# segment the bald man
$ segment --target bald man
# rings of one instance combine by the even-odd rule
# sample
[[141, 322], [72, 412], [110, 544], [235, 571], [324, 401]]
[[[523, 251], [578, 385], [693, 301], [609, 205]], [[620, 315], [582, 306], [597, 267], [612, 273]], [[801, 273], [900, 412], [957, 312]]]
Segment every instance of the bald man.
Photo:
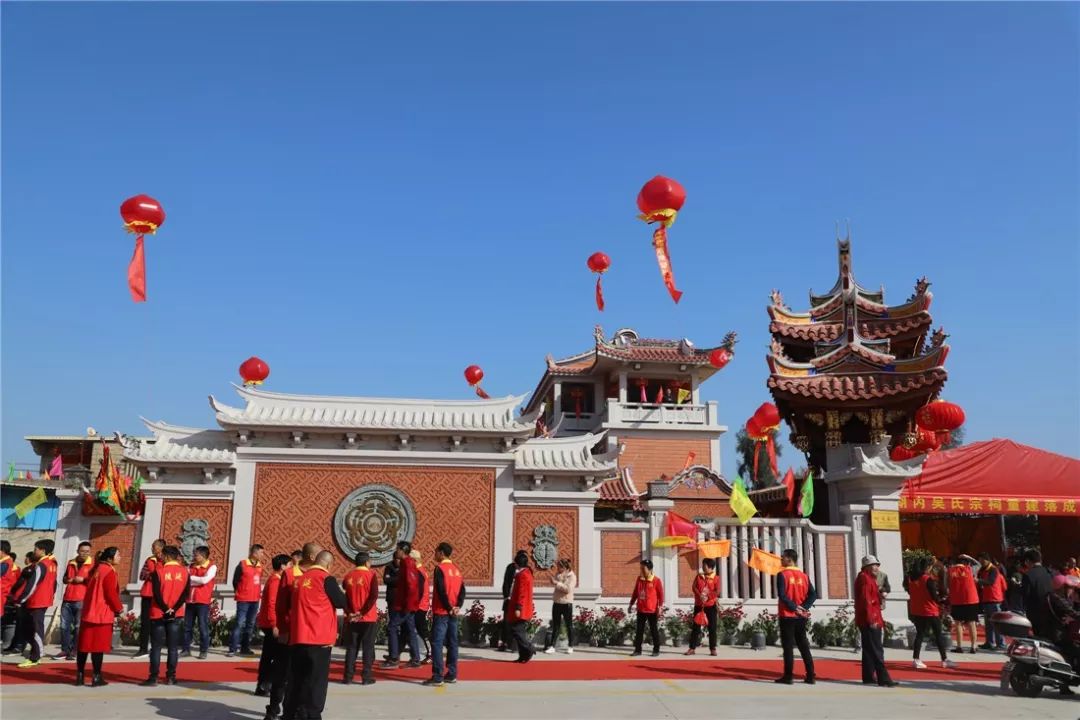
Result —
[[327, 692], [331, 650], [337, 638], [337, 624], [336, 609], [345, 609], [348, 599], [329, 570], [334, 560], [332, 553], [321, 551], [315, 556], [315, 560], [294, 583], [293, 587], [287, 595], [290, 655], [290, 675], [285, 694], [284, 720], [321, 720]]

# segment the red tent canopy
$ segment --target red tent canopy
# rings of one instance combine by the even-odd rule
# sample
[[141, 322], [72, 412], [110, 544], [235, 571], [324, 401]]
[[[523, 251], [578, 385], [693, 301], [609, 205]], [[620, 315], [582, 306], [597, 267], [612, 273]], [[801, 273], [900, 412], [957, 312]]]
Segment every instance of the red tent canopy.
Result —
[[1003, 439], [995, 439], [930, 454], [923, 466], [921, 474], [908, 480], [901, 493], [899, 510], [906, 513], [970, 513], [1059, 515], [1080, 517], [1080, 460], [1060, 455]]

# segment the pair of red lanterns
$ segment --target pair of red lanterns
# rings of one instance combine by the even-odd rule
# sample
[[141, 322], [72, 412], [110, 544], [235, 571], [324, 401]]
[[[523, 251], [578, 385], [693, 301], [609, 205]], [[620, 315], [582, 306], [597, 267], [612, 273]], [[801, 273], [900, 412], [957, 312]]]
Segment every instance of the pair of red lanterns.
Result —
[[957, 404], [938, 399], [924, 406], [917, 411], [915, 417], [916, 425], [914, 431], [906, 438], [904, 443], [893, 448], [890, 453], [891, 459], [898, 461], [910, 459], [939, 449], [950, 441], [951, 433], [963, 425], [966, 418], [963, 409]]
[[[673, 224], [686, 199], [686, 192], [681, 184], [670, 178], [658, 175], [646, 183], [638, 193], [637, 204], [640, 211], [639, 219], [649, 224], [657, 223], [657, 227], [653, 234], [653, 246], [664, 283], [674, 302], [678, 303], [683, 293], [676, 289], [667, 241], [666, 229]], [[602, 275], [610, 269], [611, 259], [605, 252], [594, 252], [587, 260], [587, 268], [597, 275], [595, 299], [598, 310], [604, 311], [605, 305], [602, 288]]]

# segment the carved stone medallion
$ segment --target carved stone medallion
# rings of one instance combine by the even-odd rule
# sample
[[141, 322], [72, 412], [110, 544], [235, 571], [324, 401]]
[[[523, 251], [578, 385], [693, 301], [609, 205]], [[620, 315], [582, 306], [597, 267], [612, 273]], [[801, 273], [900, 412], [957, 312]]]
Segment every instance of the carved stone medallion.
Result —
[[187, 563], [191, 563], [193, 559], [193, 551], [200, 546], [209, 546], [210, 533], [208, 520], [198, 518], [194, 518], [182, 522], [180, 535], [178, 537], [181, 555]]
[[390, 485], [374, 484], [364, 486], [353, 491], [344, 498], [335, 512], [333, 528], [336, 542], [347, 557], [347, 562], [351, 562], [359, 550], [366, 550], [370, 553], [373, 566], [389, 563], [398, 541], [413, 541], [416, 529], [416, 514], [412, 504], [402, 492]]
[[556, 528], [552, 525], [542, 525], [535, 528], [532, 542], [533, 548], [533, 558], [537, 566], [541, 569], [550, 569], [554, 566], [558, 558], [558, 552], [557, 548], [559, 543]]

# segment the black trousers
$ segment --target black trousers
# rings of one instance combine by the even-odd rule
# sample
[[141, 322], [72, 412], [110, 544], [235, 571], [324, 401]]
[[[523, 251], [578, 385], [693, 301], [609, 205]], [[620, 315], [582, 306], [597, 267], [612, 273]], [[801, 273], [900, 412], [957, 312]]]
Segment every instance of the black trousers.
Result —
[[28, 621], [27, 630], [29, 634], [28, 639], [30, 646], [30, 650], [28, 659], [32, 661], [39, 661], [44, 653], [44, 642], [45, 630], [44, 621], [46, 608], [27, 609]]
[[511, 648], [514, 636], [512, 630], [512, 621], [508, 612], [509, 604], [509, 599], [504, 599], [502, 603], [502, 615], [504, 619], [501, 630], [501, 637], [502, 643], [506, 648]]
[[272, 629], [262, 628], [263, 640], [263, 645], [258, 670], [256, 688], [269, 690], [272, 682], [273, 672], [273, 665], [276, 660], [276, 647], [280, 642], [274, 637]]
[[[717, 646], [717, 607], [715, 605], [702, 607], [695, 606], [693, 613], [695, 615], [700, 611], [704, 611], [707, 621], [707, 630], [710, 650], [715, 650]], [[702, 633], [702, 626], [693, 622], [689, 643], [689, 649], [696, 649], [700, 644]]]
[[659, 652], [660, 642], [658, 627], [658, 613], [643, 613], [638, 610], [636, 618], [636, 629], [634, 645], [635, 652], [641, 652], [645, 626], [648, 624], [654, 652]]
[[146, 597], [140, 597], [140, 616], [139, 645], [138, 654], [146, 654], [148, 651], [151, 633], [151, 626], [150, 613], [152, 602], [152, 598]]
[[860, 633], [862, 644], [862, 683], [876, 683], [881, 685], [892, 682], [884, 663], [883, 640], [883, 628], [860, 627]]
[[[271, 651], [273, 655], [273, 661], [271, 667], [269, 704], [266, 709], [269, 715], [281, 714], [288, 685], [291, 663], [291, 647], [275, 638], [275, 643]], [[265, 655], [268, 651], [264, 645], [263, 654]]]
[[915, 626], [916, 632], [913, 649], [913, 659], [918, 660], [924, 642], [929, 636], [933, 636], [942, 661], [947, 660], [947, 652], [940, 617], [932, 616], [911, 616], [911, 620]]
[[567, 629], [568, 645], [573, 647], [573, 628], [572, 605], [568, 603], [554, 603], [552, 606], [552, 613], [551, 630], [547, 638], [545, 645], [545, 650], [553, 646], [557, 641], [562, 622], [565, 622]]
[[528, 627], [528, 623], [522, 620], [518, 620], [512, 624], [511, 628], [512, 634], [512, 639], [516, 642], [519, 659], [526, 659], [531, 658], [535, 651], [527, 634]]
[[155, 620], [151, 624], [151, 643], [149, 663], [149, 677], [157, 678], [159, 674], [162, 646], [167, 648], [167, 660], [166, 677], [175, 677], [184, 622], [181, 618]]
[[360, 652], [362, 659], [362, 679], [373, 679], [372, 669], [375, 657], [375, 645], [376, 623], [372, 622], [361, 622], [359, 623], [346, 623], [345, 628], [345, 643], [346, 651], [343, 678], [350, 681], [354, 678], [357, 656]]
[[784, 669], [783, 673], [785, 677], [792, 677], [794, 670], [794, 648], [798, 647], [804, 666], [806, 678], [815, 677], [814, 663], [806, 630], [807, 620], [803, 618], [779, 618], [779, 625], [783, 655]]
[[430, 655], [430, 629], [426, 610], [418, 610], [414, 612], [414, 624], [416, 628], [418, 636], [425, 650], [425, 655]]
[[327, 694], [328, 680], [331, 652], [331, 647], [312, 645], [292, 645], [289, 678], [285, 699], [284, 720], [321, 720]]

